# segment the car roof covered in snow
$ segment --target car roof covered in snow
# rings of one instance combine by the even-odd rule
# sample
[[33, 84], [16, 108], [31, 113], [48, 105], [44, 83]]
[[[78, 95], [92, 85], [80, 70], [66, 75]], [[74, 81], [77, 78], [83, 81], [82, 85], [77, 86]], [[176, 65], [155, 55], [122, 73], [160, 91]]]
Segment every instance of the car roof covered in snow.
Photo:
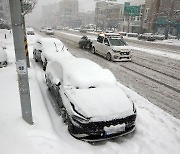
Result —
[[[114, 86], [117, 82], [115, 77], [114, 76], [108, 69], [104, 69], [100, 66], [92, 61], [84, 58], [76, 58], [72, 56], [73, 57], [65, 58], [58, 60], [56, 58], [56, 62], [58, 62], [63, 72], [63, 81], [65, 84], [66, 85], [72, 86], [78, 89], [88, 88], [93, 87], [93, 88], [100, 87]], [[56, 70], [54, 71], [58, 71], [60, 70]], [[53, 67], [53, 66], [54, 65], [50, 66]], [[51, 70], [51, 69], [52, 68], [48, 69]]]

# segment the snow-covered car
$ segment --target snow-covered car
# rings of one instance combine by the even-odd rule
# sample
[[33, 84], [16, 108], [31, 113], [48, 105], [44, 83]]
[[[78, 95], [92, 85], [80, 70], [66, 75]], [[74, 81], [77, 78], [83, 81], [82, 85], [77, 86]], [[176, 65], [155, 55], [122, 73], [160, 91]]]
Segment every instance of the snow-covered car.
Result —
[[139, 40], [143, 39], [144, 40], [151, 41], [155, 41], [156, 39], [154, 35], [152, 34], [154, 33], [142, 33], [144, 34], [139, 34], [138, 37]]
[[112, 33], [106, 33], [102, 34], [99, 34], [97, 40], [92, 40], [92, 50], [91, 48], [92, 53], [97, 53], [105, 57], [107, 60], [112, 61], [131, 61], [131, 49], [124, 40], [120, 34]]
[[48, 35], [54, 35], [54, 32], [52, 28], [47, 28], [45, 33]]
[[26, 31], [27, 35], [35, 35], [34, 30], [33, 28], [27, 28]]
[[33, 53], [33, 57], [36, 62], [42, 62], [43, 68], [43, 70], [45, 70], [48, 62], [49, 61], [54, 59], [54, 57], [58, 57], [62, 56], [60, 57], [72, 56], [68, 50], [61, 41], [55, 38], [40, 38], [38, 39], [37, 39], [34, 45]]
[[7, 55], [3, 48], [3, 47], [0, 46], [0, 68], [6, 66], [7, 64]]
[[79, 47], [82, 48], [86, 48], [91, 49], [92, 45], [92, 42], [86, 35], [82, 37], [79, 41]]
[[121, 89], [118, 85], [117, 81], [113, 74], [108, 70], [103, 68], [97, 64], [87, 59], [81, 58], [69, 57], [71, 58], [65, 58], [57, 59], [48, 63], [46, 71], [45, 76], [46, 83], [50, 92], [55, 99], [59, 107], [60, 113], [64, 122], [68, 125], [68, 129], [71, 135], [79, 139], [87, 141], [98, 141], [113, 138], [127, 134], [132, 132], [135, 130], [136, 110], [134, 104], [128, 97]]

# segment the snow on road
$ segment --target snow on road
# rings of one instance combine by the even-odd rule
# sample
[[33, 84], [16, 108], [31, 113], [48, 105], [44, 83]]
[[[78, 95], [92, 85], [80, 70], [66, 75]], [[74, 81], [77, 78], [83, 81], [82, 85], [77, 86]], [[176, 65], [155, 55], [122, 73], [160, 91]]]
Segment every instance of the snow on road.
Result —
[[[160, 56], [174, 59], [179, 60], [180, 60], [180, 54], [167, 52], [159, 50], [158, 48], [158, 50], [156, 49], [157, 50], [152, 49], [142, 48], [129, 45], [131, 49], [138, 51], [140, 51], [156, 55]], [[58, 32], [58, 31], [55, 33], [60, 33], [68, 36], [71, 41], [76, 40], [76, 42], [78, 42], [82, 36], [81, 35], [73, 34], [66, 32]], [[86, 35], [92, 40], [94, 40], [98, 37], [91, 35]], [[172, 43], [173, 45], [173, 41], [175, 42], [174, 44], [179, 44], [177, 43], [179, 42], [180, 44], [180, 41], [176, 40], [171, 40]], [[137, 38], [133, 38], [136, 39], [137, 41]]]
[[[22, 120], [21, 115], [21, 110], [18, 87], [15, 62], [15, 58], [13, 49], [12, 36], [10, 36], [5, 41], [0, 32], [0, 40], [7, 48], [8, 57], [11, 62], [7, 67], [0, 69], [0, 123], [1, 121], [0, 130], [1, 134], [0, 141], [0, 153], [5, 154], [37, 154], [42, 153], [57, 154], [61, 153], [72, 154], [70, 153], [79, 154], [123, 154], [127, 154], [131, 153], [136, 154], [179, 154], [180, 140], [180, 121], [166, 113], [162, 110], [149, 102], [130, 89], [129, 89], [121, 84], [119, 84], [123, 90], [134, 102], [137, 109], [137, 114], [136, 129], [135, 134], [100, 143], [93, 145], [73, 138], [67, 131], [67, 126], [63, 123], [61, 118], [56, 113], [51, 104], [53, 100], [48, 91], [44, 79], [44, 73], [41, 66], [32, 60], [32, 47], [33, 43], [29, 42], [31, 63], [31, 67], [29, 70], [29, 76], [32, 106], [34, 125], [29, 125]], [[33, 37], [31, 35], [31, 40], [34, 41]]]

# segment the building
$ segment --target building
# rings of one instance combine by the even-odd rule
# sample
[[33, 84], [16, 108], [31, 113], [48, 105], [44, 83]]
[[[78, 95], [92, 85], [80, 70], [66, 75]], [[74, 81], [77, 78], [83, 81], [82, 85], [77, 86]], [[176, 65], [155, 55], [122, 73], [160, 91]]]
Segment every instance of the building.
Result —
[[58, 20], [59, 6], [58, 4], [60, 3], [53, 3], [55, 4], [50, 4], [42, 7], [42, 17], [43, 25], [52, 27], [53, 26], [57, 26], [59, 21]]
[[155, 22], [154, 31], [158, 33], [165, 34], [169, 33], [173, 35], [177, 35], [179, 33], [180, 25], [180, 0], [157, 0], [159, 1], [159, 5], [158, 12]]
[[157, 33], [161, 34], [165, 34], [169, 33], [173, 35], [178, 35], [180, 27], [180, 0], [146, 0], [145, 5], [144, 25], [144, 28], [149, 32]]
[[124, 8], [123, 4], [117, 3], [119, 2], [109, 1], [98, 1], [100, 2], [96, 2], [95, 14], [95, 18], [96, 26], [103, 30], [107, 29], [111, 29], [116, 27], [120, 27], [120, 21], [123, 20], [124, 12]]
[[93, 24], [94, 26], [95, 22], [95, 12], [94, 11], [92, 12], [79, 12], [78, 17], [82, 22], [82, 24], [80, 25], [85, 26], [91, 24]]
[[[145, 0], [135, 0], [131, 2], [130, 1], [129, 7], [137, 7], [139, 11], [139, 12], [136, 13], [138, 14], [127, 14], [125, 11], [124, 15], [124, 18], [123, 31], [127, 32], [136, 33], [143, 33], [144, 31], [143, 24], [144, 18], [145, 4]], [[126, 6], [126, 3], [125, 4]]]
[[6, 23], [10, 23], [10, 15], [9, 4], [7, 0], [0, 0], [0, 20]]
[[59, 15], [60, 25], [64, 26], [65, 27], [78, 27], [82, 24], [82, 20], [80, 20], [78, 16], [79, 10], [78, 1], [76, 0], [63, 0], [59, 2]]

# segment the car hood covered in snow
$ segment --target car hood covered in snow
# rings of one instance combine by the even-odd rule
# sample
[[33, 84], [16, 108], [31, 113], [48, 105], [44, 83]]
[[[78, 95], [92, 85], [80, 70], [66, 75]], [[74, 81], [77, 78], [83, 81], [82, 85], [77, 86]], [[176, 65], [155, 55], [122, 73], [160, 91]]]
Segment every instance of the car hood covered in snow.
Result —
[[74, 104], [76, 111], [89, 118], [90, 118], [94, 121], [105, 120], [109, 120], [117, 118], [123, 118], [130, 115], [134, 114], [133, 109], [133, 104], [132, 102], [124, 93], [119, 87], [111, 87], [107, 88], [100, 88], [80, 89], [76, 89], [66, 90], [66, 93], [72, 104], [73, 103]]

